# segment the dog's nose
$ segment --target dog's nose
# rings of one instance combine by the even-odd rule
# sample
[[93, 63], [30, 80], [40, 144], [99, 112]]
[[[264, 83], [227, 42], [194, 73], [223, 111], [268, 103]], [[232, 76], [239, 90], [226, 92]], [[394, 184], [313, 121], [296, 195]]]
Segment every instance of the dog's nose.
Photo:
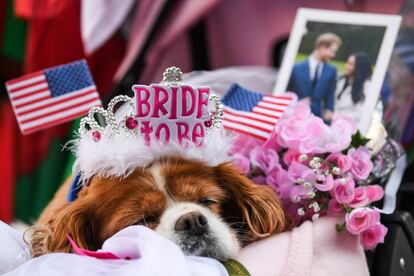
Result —
[[207, 219], [204, 215], [199, 212], [198, 212], [193, 211], [183, 215], [176, 221], [175, 228], [176, 231], [187, 231], [193, 234], [200, 234], [204, 233], [207, 229], [208, 227], [208, 223]]

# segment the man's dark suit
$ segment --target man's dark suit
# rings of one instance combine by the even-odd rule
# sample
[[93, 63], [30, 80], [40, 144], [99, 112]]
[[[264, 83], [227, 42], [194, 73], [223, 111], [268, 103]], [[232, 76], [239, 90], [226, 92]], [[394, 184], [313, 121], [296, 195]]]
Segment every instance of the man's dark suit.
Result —
[[287, 91], [295, 92], [300, 99], [307, 97], [311, 97], [311, 107], [312, 113], [320, 117], [322, 116], [323, 110], [327, 109], [333, 111], [334, 109], [334, 102], [336, 86], [336, 67], [324, 62], [322, 70], [313, 89], [312, 86], [312, 80], [310, 79], [309, 62], [307, 59], [294, 65], [288, 85]]

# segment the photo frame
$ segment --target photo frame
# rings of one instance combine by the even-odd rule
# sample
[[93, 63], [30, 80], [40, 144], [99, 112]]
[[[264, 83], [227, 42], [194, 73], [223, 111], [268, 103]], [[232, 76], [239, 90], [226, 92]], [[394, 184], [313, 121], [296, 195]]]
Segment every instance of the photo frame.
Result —
[[[307, 98], [312, 106], [318, 105], [318, 98], [325, 99], [332, 104], [320, 103], [322, 107], [315, 108], [322, 118], [329, 110], [335, 115], [335, 99], [340, 99], [339, 94], [347, 89], [352, 101], [350, 105], [351, 109], [355, 99], [354, 94], [358, 89], [353, 87], [359, 85], [352, 80], [360, 78], [355, 76], [351, 76], [352, 60], [354, 61], [354, 71], [363, 67], [357, 59], [365, 55], [370, 63], [371, 72], [369, 76], [365, 72], [364, 88], [359, 89], [364, 101], [355, 101], [355, 106], [360, 106], [358, 111], [348, 112], [357, 119], [358, 128], [363, 135], [368, 132], [373, 114], [376, 109], [384, 79], [401, 22], [401, 15], [386, 15], [363, 13], [299, 8], [293, 26], [273, 93], [282, 94], [288, 91], [290, 87], [294, 87], [299, 91], [290, 91], [297, 93], [299, 97]], [[322, 62], [322, 70], [317, 65], [311, 88], [303, 94], [299, 88], [291, 85], [294, 81], [301, 82], [300, 78], [296, 78], [296, 73], [300, 70], [297, 64], [304, 62], [314, 54], [316, 44], [312, 44], [312, 39], [317, 40], [322, 34], [339, 32], [340, 43], [331, 60]], [[328, 93], [322, 89], [325, 79], [319, 77], [316, 86], [312, 85], [317, 75], [322, 77], [327, 67], [336, 69], [336, 83], [334, 93], [331, 84]], [[338, 90], [340, 78], [346, 78], [345, 85], [341, 83], [343, 91]], [[309, 79], [312, 79], [311, 69], [307, 69], [310, 71], [300, 75], [306, 78], [309, 74]], [[332, 110], [324, 109], [330, 105]], [[332, 83], [333, 77], [328, 77]], [[322, 96], [316, 94], [321, 92]], [[334, 98], [332, 103], [332, 92]], [[343, 113], [348, 109], [344, 108]]]

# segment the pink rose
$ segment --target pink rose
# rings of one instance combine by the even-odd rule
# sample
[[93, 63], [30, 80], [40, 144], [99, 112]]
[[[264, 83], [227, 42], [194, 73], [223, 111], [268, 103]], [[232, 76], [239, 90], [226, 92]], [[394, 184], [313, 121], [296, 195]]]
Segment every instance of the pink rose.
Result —
[[295, 186], [295, 183], [290, 180], [288, 176], [288, 172], [286, 170], [282, 169], [281, 170], [276, 173], [278, 174], [270, 174], [267, 178], [266, 180], [268, 185], [273, 186], [271, 187], [276, 187], [276, 189], [279, 193], [280, 198], [285, 199], [290, 198], [290, 193], [291, 189]]
[[292, 109], [288, 110], [280, 120], [276, 126], [275, 131], [277, 135], [277, 141], [280, 146], [287, 148], [306, 154], [313, 153], [340, 152], [345, 149], [350, 145], [352, 135], [356, 130], [355, 124], [349, 120], [343, 118], [335, 119], [331, 126], [326, 125], [322, 119], [312, 114], [309, 107], [303, 103], [298, 103]]
[[291, 200], [291, 201], [295, 202], [298, 200], [306, 199], [307, 198], [311, 198], [310, 195], [310, 193], [314, 193], [313, 192], [311, 188], [305, 188], [304, 186], [300, 185], [294, 185], [290, 190], [289, 196]]
[[263, 144], [263, 148], [268, 149], [272, 149], [278, 152], [281, 148], [277, 140], [278, 133], [275, 131], [273, 131], [269, 139]]
[[356, 235], [379, 223], [380, 217], [380, 216], [379, 212], [374, 210], [374, 209], [363, 207], [365, 208], [358, 208], [351, 211], [350, 213], [346, 214], [345, 221], [346, 219], [346, 227], [348, 231], [349, 232]]
[[289, 149], [284, 153], [283, 158], [283, 162], [287, 165], [289, 166], [293, 161], [298, 161], [299, 157], [301, 154], [301, 153], [293, 149]]
[[232, 163], [237, 167], [238, 167], [243, 174], [248, 174], [250, 170], [250, 160], [246, 157], [243, 155], [239, 153], [232, 155], [233, 161], [232, 159]]
[[361, 243], [363, 246], [365, 250], [371, 250], [375, 248], [378, 243], [382, 243], [384, 242], [384, 238], [387, 233], [388, 229], [383, 225], [379, 223], [377, 224], [372, 226], [366, 230], [361, 233]]
[[335, 215], [338, 214], [342, 214], [343, 212], [343, 206], [335, 200], [334, 199], [330, 199], [328, 205], [328, 213], [331, 214]]
[[280, 145], [287, 148], [291, 148], [297, 150], [299, 149], [299, 144], [304, 140], [309, 138], [303, 130], [303, 123], [293, 118], [287, 118], [289, 119], [280, 120], [276, 126], [275, 131], [278, 133], [277, 140]]
[[301, 102], [298, 102], [292, 110], [293, 110], [292, 115], [293, 116], [298, 119], [301, 120], [308, 118], [311, 114], [311, 110], [309, 104], [308, 104], [303, 101], [299, 101]]
[[249, 136], [241, 134], [238, 134], [234, 139], [232, 142], [232, 147], [229, 152], [231, 155], [238, 154], [236, 153], [241, 154], [247, 156], [248, 156], [253, 149], [253, 148], [257, 146], [262, 145], [263, 141], [259, 139]]
[[322, 119], [316, 116], [312, 116], [303, 122], [304, 126], [302, 131], [304, 132], [308, 139], [302, 141], [299, 146], [298, 151], [305, 153], [322, 153], [326, 152], [326, 141], [330, 135], [330, 131], [329, 127], [324, 123]]
[[278, 143], [282, 146], [305, 154], [310, 153], [321, 153], [325, 152], [324, 146], [325, 142], [325, 137], [329, 136], [329, 127], [324, 123], [322, 119], [310, 113], [308, 107], [299, 104], [292, 110], [296, 111], [292, 114], [287, 114], [277, 123], [275, 130], [278, 135], [277, 139]]
[[362, 207], [366, 206], [369, 202], [369, 200], [366, 191], [366, 187], [359, 187], [355, 188], [355, 194], [354, 198], [351, 203], [347, 204], [352, 208], [355, 208]]
[[336, 118], [332, 123], [330, 127], [330, 134], [327, 138], [324, 146], [327, 152], [340, 152], [345, 149], [348, 148], [352, 140], [352, 135], [356, 130], [355, 123], [348, 119], [342, 118]]
[[384, 191], [382, 187], [378, 185], [368, 185], [370, 186], [366, 186], [366, 193], [369, 200], [369, 203], [377, 201], [383, 198], [384, 194]]
[[250, 160], [253, 166], [257, 167], [261, 170], [266, 174], [276, 167], [279, 163], [279, 157], [276, 151], [272, 149], [267, 149], [260, 146], [254, 147], [250, 154]]
[[333, 123], [337, 123], [339, 120], [341, 123], [341, 124], [345, 122], [347, 123], [347, 127], [346, 127], [351, 134], [354, 134], [358, 130], [356, 121], [355, 120], [353, 117], [345, 115], [342, 115], [334, 114]]
[[352, 202], [348, 204], [350, 207], [354, 208], [363, 207], [373, 202], [380, 200], [383, 196], [384, 192], [382, 187], [378, 185], [371, 185], [367, 186], [361, 186], [356, 188], [355, 191], [355, 196]]
[[369, 151], [366, 147], [360, 147], [357, 149], [351, 148], [348, 152], [348, 156], [352, 161], [352, 166], [350, 171], [356, 180], [362, 180], [366, 179], [369, 175], [373, 168], [373, 164], [371, 160], [371, 155]]
[[355, 191], [355, 183], [352, 179], [348, 178], [349, 179], [342, 178], [340, 179], [335, 180], [335, 185], [332, 191], [333, 191], [333, 195], [337, 202], [339, 203], [346, 204], [350, 203], [354, 199]]
[[329, 176], [323, 177], [323, 181], [317, 181], [314, 185], [314, 187], [320, 191], [326, 192], [324, 191], [330, 191], [334, 186], [334, 180], [332, 176], [331, 175], [327, 175]]
[[317, 148], [317, 144], [315, 139], [307, 139], [302, 141], [301, 141], [299, 145], [298, 146], [298, 150], [305, 153], [309, 154], [310, 153], [316, 152], [320, 152]]
[[332, 163], [338, 167], [341, 171], [341, 173], [344, 173], [350, 170], [352, 165], [352, 161], [348, 156], [338, 153], [331, 153], [326, 159], [327, 162]]
[[276, 165], [271, 171], [267, 173], [266, 178], [266, 182], [268, 185], [276, 187], [280, 185], [280, 184], [287, 176], [287, 171], [284, 170], [280, 164]]
[[312, 186], [316, 183], [316, 175], [313, 171], [313, 170], [306, 166], [298, 162], [294, 161], [293, 162], [289, 167], [288, 170], [288, 175], [289, 179], [293, 182], [297, 182], [300, 178], [304, 180], [305, 182], [309, 182]]

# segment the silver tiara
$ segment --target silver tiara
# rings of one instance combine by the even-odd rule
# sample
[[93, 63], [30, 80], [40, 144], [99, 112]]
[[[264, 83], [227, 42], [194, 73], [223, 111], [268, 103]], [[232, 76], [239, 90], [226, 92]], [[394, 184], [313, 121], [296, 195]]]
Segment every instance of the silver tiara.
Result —
[[[80, 123], [79, 134], [82, 136], [90, 136], [93, 140], [97, 142], [104, 136], [110, 137], [115, 136], [127, 137], [132, 135], [139, 136], [141, 135], [139, 131], [139, 122], [136, 118], [135, 105], [133, 98], [125, 95], [120, 95], [113, 98], [108, 105], [106, 110], [101, 107], [94, 107], [90, 109], [87, 116], [81, 119]], [[214, 104], [215, 111], [210, 112], [209, 120], [203, 122], [206, 130], [206, 134], [209, 135], [215, 129], [219, 129], [222, 125], [224, 113], [224, 107], [217, 95], [210, 95], [209, 102]], [[168, 67], [163, 75], [163, 84], [167, 86], [177, 85], [182, 82], [182, 73], [179, 67]], [[117, 120], [115, 116], [115, 107], [121, 103], [129, 105], [129, 111], [119, 119]]]

